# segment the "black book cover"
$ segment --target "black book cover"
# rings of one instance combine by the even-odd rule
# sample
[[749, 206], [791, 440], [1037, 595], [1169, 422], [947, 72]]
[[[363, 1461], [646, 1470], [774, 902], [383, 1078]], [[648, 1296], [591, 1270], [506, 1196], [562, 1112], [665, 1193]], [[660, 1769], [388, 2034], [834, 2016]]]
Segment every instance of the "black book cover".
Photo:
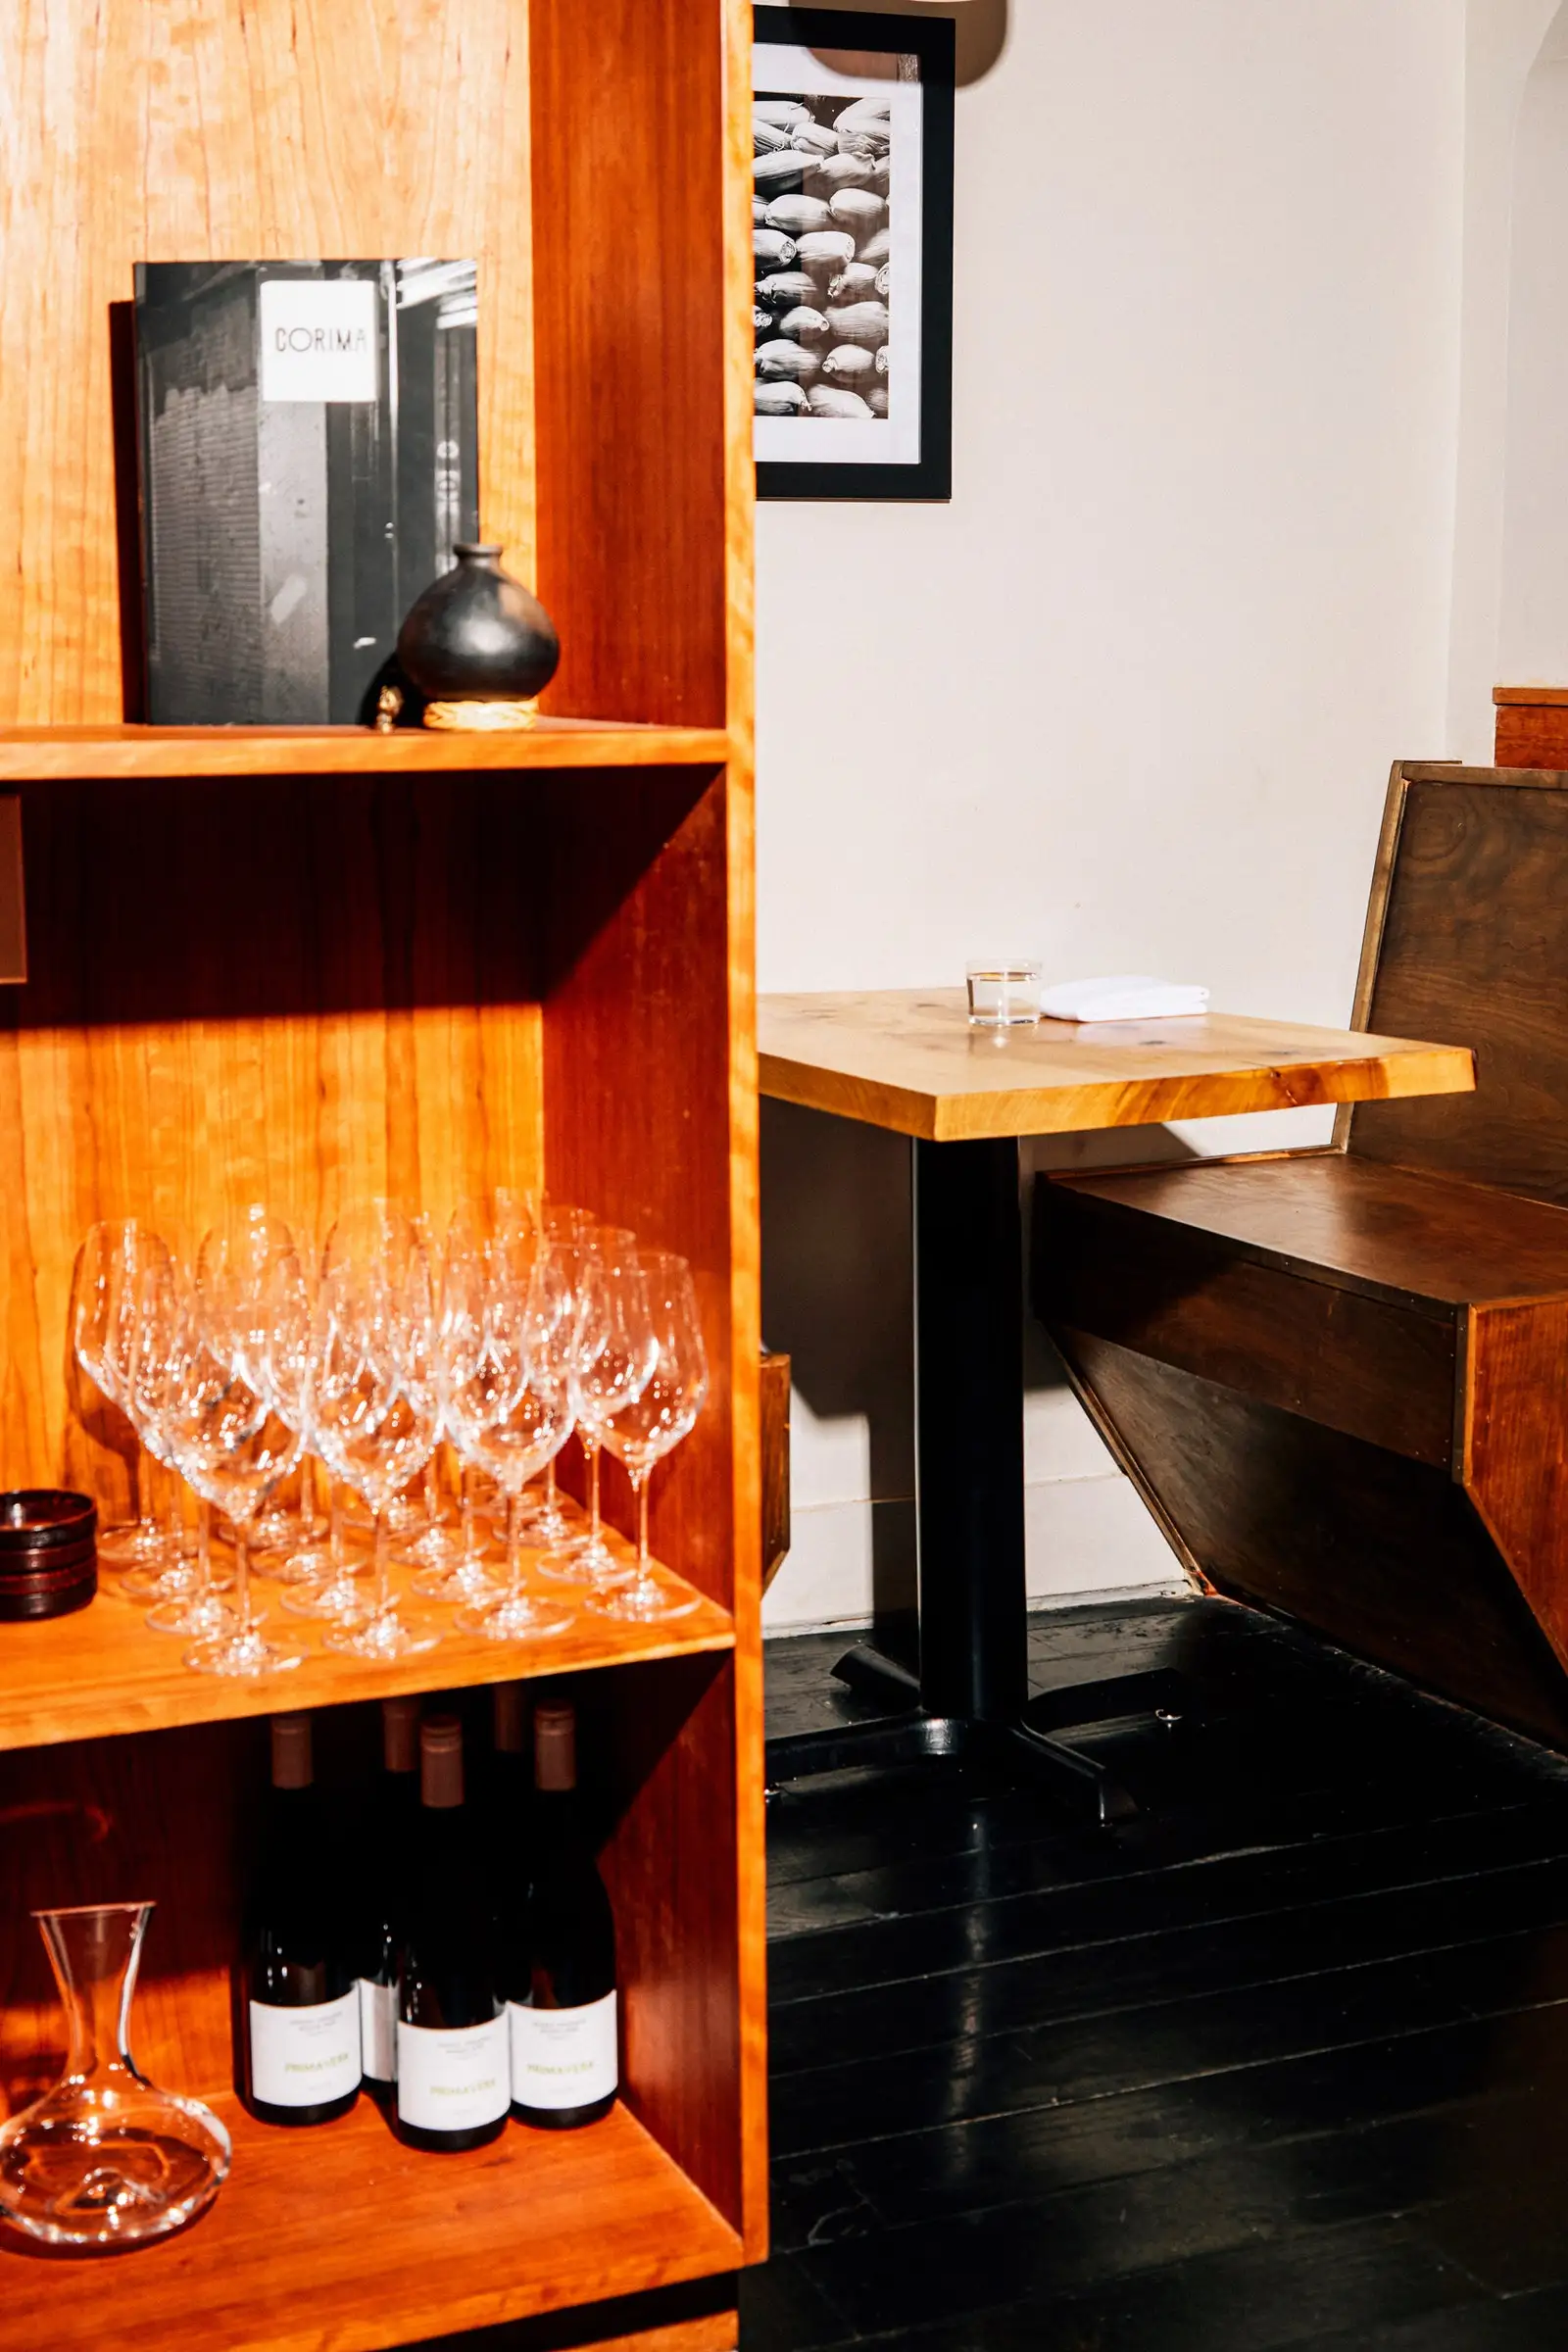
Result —
[[372, 720], [401, 621], [420, 592], [451, 564], [454, 542], [477, 539], [476, 266], [470, 261], [415, 260], [138, 265], [135, 273], [136, 358], [147, 720], [164, 725], [365, 723]]

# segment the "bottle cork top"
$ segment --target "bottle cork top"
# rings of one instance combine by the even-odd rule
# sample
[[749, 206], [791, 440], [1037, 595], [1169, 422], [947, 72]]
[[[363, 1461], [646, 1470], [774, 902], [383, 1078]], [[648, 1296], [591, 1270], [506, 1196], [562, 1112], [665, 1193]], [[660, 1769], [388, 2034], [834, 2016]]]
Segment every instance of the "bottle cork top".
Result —
[[493, 1695], [493, 1742], [497, 1751], [519, 1755], [525, 1752], [527, 1711], [525, 1686], [519, 1682], [495, 1685]]
[[419, 1736], [420, 1700], [416, 1696], [387, 1698], [382, 1701], [383, 1755], [384, 1767], [390, 1773], [403, 1774], [416, 1772], [419, 1764]]
[[534, 1717], [536, 1785], [542, 1790], [570, 1790], [576, 1786], [575, 1733], [575, 1709], [568, 1703], [550, 1702], [537, 1705]]
[[420, 1727], [421, 1802], [426, 1808], [445, 1809], [460, 1807], [464, 1801], [462, 1725], [456, 1715], [439, 1715], [425, 1718]]
[[273, 1787], [282, 1789], [307, 1788], [313, 1784], [312, 1726], [309, 1714], [295, 1713], [272, 1717], [270, 1727], [271, 1756], [271, 1779]]

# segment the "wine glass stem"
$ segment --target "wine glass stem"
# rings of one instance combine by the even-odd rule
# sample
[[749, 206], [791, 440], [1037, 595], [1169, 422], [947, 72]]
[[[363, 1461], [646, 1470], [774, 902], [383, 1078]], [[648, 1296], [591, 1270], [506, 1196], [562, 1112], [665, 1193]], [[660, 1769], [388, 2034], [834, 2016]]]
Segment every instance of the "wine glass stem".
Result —
[[521, 1581], [521, 1490], [509, 1491], [507, 1501], [508, 1588], [509, 1598], [515, 1598], [520, 1591]]
[[460, 1487], [460, 1503], [462, 1522], [463, 1563], [464, 1569], [470, 1569], [474, 1561], [474, 1508], [471, 1474], [467, 1464], [464, 1463], [461, 1470]]
[[173, 1561], [177, 1564], [186, 1553], [180, 1484], [172, 1470], [166, 1470], [165, 1532]]
[[632, 1480], [637, 1499], [638, 1523], [638, 1544], [637, 1566], [639, 1580], [647, 1581], [651, 1572], [649, 1545], [649, 1488], [651, 1473], [648, 1469], [632, 1472]]
[[601, 1546], [600, 1471], [600, 1446], [598, 1440], [584, 1439], [584, 1446], [589, 1458], [590, 1472], [590, 1551], [597, 1554]]
[[236, 1523], [234, 1527], [234, 1604], [241, 1636], [253, 1631], [249, 1588], [248, 1529]]
[[329, 1493], [329, 1553], [331, 1577], [334, 1581], [342, 1577], [344, 1566], [344, 1535], [342, 1506], [338, 1491], [334, 1486]]
[[211, 1560], [211, 1504], [206, 1498], [200, 1498], [198, 1502], [197, 1556], [197, 1587], [199, 1596], [205, 1599], [211, 1592], [212, 1569]]
[[150, 1462], [146, 1448], [138, 1443], [133, 1469], [133, 1495], [135, 1524], [139, 1530], [149, 1518]]
[[558, 1498], [555, 1458], [553, 1456], [546, 1466], [544, 1477], [544, 1511], [546, 1528], [553, 1527], [558, 1509]]
[[440, 1512], [440, 1496], [435, 1455], [433, 1453], [423, 1472], [423, 1497], [427, 1525], [433, 1529], [439, 1524]]
[[378, 1617], [386, 1613], [390, 1600], [389, 1570], [389, 1531], [384, 1508], [377, 1508], [374, 1515], [374, 1571], [375, 1596], [374, 1613]]

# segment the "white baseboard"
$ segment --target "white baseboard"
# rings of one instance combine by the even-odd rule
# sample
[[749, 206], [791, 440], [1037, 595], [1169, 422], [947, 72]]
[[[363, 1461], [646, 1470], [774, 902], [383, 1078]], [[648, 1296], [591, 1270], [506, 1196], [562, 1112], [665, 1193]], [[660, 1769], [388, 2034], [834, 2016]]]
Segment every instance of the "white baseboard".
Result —
[[[1187, 1578], [1128, 1481], [1117, 1473], [1048, 1481], [1026, 1488], [1026, 1587], [1031, 1607], [1064, 1606], [1107, 1597], [1186, 1592]], [[901, 1499], [875, 1502], [857, 1500], [795, 1507], [792, 1520], [792, 1548], [762, 1605], [763, 1635], [864, 1626], [871, 1618], [875, 1596], [891, 1605], [900, 1596], [913, 1601], [913, 1501]]]

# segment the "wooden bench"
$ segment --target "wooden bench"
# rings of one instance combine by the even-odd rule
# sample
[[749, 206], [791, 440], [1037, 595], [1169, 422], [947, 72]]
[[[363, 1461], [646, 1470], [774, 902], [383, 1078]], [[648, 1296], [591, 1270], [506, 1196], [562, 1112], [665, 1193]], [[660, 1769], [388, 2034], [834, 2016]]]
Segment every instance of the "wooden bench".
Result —
[[1187, 1564], [1219, 1591], [1273, 1606], [1446, 1695], [1568, 1747], [1568, 773], [1403, 763], [1394, 769], [1366, 928], [1354, 1026], [1470, 1046], [1477, 1056], [1477, 1092], [1342, 1109], [1332, 1149], [1114, 1175], [1041, 1180], [1036, 1191], [1035, 1300], [1085, 1402]]

